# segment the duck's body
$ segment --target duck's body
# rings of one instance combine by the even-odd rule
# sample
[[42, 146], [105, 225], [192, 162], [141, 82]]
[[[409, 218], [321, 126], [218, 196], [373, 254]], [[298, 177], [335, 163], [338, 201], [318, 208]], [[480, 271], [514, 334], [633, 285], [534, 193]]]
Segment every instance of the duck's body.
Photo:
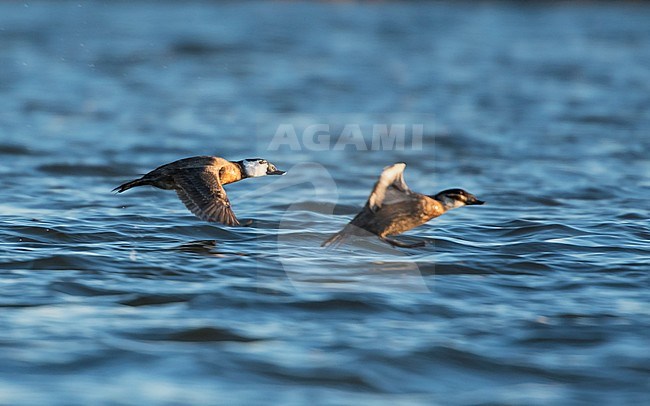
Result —
[[392, 235], [397, 235], [423, 224], [445, 212], [445, 210], [441, 203], [427, 196], [414, 193], [412, 198], [398, 203], [384, 205], [379, 212], [374, 212], [367, 206], [349, 223], [383, 238]]
[[388, 236], [397, 235], [423, 224], [453, 208], [469, 205], [476, 205], [484, 203], [462, 189], [451, 189], [443, 191], [434, 196], [430, 196], [411, 191], [402, 177], [406, 164], [398, 163], [384, 169], [373, 189], [362, 211], [342, 230], [323, 243], [323, 246], [339, 243], [349, 236], [377, 235], [380, 239], [396, 246], [405, 247], [422, 246], [422, 243], [410, 245], [394, 240], [388, 239]]
[[137, 186], [149, 185], [166, 190], [175, 190], [180, 199], [193, 214], [205, 221], [222, 223], [226, 225], [240, 225], [231, 208], [230, 203], [223, 186], [250, 177], [256, 177], [268, 175], [281, 175], [285, 173], [279, 170], [272, 164], [262, 159], [248, 159], [240, 161], [230, 161], [220, 157], [208, 156], [197, 156], [179, 160], [161, 166], [157, 168], [138, 179], [122, 184], [113, 190], [120, 193]]

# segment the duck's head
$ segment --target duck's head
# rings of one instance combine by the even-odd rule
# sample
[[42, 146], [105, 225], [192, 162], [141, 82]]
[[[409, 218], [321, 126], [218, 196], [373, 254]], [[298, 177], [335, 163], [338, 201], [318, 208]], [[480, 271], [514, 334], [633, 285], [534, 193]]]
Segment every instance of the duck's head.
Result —
[[252, 159], [246, 159], [239, 162], [243, 169], [244, 173], [246, 177], [257, 177], [269, 175], [284, 175], [286, 172], [277, 169], [275, 165], [271, 163], [266, 160], [258, 158]]
[[460, 207], [467, 205], [481, 205], [485, 203], [484, 201], [480, 201], [473, 195], [469, 193], [462, 189], [447, 189], [431, 197], [443, 204], [446, 210], [448, 210]]

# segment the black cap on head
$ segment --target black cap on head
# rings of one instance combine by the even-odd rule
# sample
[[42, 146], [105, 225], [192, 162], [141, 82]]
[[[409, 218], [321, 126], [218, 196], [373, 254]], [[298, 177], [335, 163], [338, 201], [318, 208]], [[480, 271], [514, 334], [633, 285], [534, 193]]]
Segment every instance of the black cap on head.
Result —
[[434, 196], [435, 199], [440, 200], [443, 198], [458, 200], [466, 205], [481, 205], [485, 203], [484, 201], [478, 200], [475, 196], [470, 193], [458, 188], [448, 189], [441, 192]]

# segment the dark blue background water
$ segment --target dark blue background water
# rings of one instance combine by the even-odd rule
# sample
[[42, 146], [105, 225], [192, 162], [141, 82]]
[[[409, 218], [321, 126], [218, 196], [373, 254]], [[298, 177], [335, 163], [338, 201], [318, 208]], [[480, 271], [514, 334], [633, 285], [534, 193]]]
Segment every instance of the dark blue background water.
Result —
[[[645, 3], [380, 3], [376, 4], [159, 2], [4, 2], [0, 3], [0, 350], [0, 404], [207, 404], [222, 403], [413, 404], [641, 404], [650, 391], [649, 216], [650, 184], [650, 6]], [[429, 194], [450, 187], [464, 187], [489, 204], [456, 210], [406, 234], [405, 239], [426, 239], [430, 244], [419, 250], [395, 250], [372, 240], [330, 252], [317, 246], [358, 212], [383, 165], [405, 161], [411, 188]], [[254, 221], [249, 228], [228, 228], [201, 222], [188, 213], [173, 193], [143, 188], [112, 195], [110, 189], [165, 162], [202, 153], [237, 159], [261, 156], [290, 171], [288, 176], [247, 180], [227, 188], [237, 216]], [[399, 150], [269, 150], [268, 146], [279, 123], [295, 125], [401, 123], [426, 125], [422, 147]]]

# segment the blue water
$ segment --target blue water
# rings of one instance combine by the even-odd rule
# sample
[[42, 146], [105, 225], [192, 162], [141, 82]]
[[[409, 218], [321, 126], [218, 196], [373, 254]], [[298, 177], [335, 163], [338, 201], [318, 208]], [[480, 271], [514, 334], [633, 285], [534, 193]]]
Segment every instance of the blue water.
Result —
[[[649, 207], [650, 193], [650, 6], [646, 3], [475, 3], [125, 2], [4, 2], [0, 9], [0, 404], [437, 404], [643, 404], [650, 392]], [[348, 221], [362, 206], [381, 168], [397, 161], [407, 162], [406, 179], [412, 189], [429, 195], [450, 187], [464, 187], [488, 204], [455, 210], [402, 236], [404, 241], [427, 240], [425, 249], [395, 249], [371, 239], [331, 251], [318, 245]], [[173, 159], [206, 153], [233, 159], [264, 157], [289, 172], [286, 176], [244, 180], [227, 188], [236, 215], [252, 225], [232, 229], [202, 222], [188, 213], [172, 192], [139, 187], [117, 196], [110, 189]], [[372, 150], [373, 124], [423, 125], [422, 144]], [[330, 124], [331, 140], [318, 149], [303, 143], [302, 130], [311, 124]], [[269, 147], [282, 124], [295, 128], [299, 147]], [[366, 147], [335, 145], [345, 127], [358, 125]]]

